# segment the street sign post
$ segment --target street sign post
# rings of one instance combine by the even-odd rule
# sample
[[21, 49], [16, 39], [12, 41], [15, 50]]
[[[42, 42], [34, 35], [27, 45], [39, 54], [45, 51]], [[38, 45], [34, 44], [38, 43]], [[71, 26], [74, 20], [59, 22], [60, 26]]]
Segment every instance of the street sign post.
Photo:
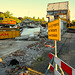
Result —
[[[61, 41], [61, 29], [60, 22], [60, 18], [58, 19], [48, 23], [48, 39], [55, 40], [55, 57], [57, 57], [57, 42], [58, 41]], [[57, 71], [57, 64], [55, 64], [55, 67]], [[56, 40], [57, 40], [57, 41], [56, 41]]]
[[60, 19], [56, 19], [58, 20], [55, 20], [51, 22], [48, 23], [48, 39], [57, 40], [57, 41], [61, 41], [61, 28], [60, 23]]

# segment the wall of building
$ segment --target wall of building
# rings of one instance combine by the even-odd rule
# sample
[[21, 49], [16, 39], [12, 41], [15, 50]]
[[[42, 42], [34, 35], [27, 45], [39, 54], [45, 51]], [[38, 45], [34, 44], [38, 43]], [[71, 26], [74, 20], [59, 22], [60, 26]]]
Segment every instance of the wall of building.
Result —
[[[68, 2], [63, 2], [53, 3], [49, 3], [47, 7], [47, 13], [46, 17], [48, 18], [48, 22], [50, 22], [56, 19], [58, 19], [58, 17], [70, 20], [70, 13], [69, 6], [69, 2], [67, 1]], [[61, 30], [61, 35], [63, 35], [66, 30], [66, 26], [67, 22], [62, 20], [60, 20]]]
[[58, 18], [59, 17], [70, 20], [70, 13], [69, 6], [69, 2], [67, 1], [68, 2], [63, 2], [53, 3], [49, 3], [47, 7], [47, 13], [46, 17], [48, 18], [48, 21], [53, 21], [52, 18], [52, 16], [54, 16], [54, 20]]
[[60, 10], [68, 10], [68, 2], [59, 2], [57, 3], [49, 3], [47, 9], [47, 11]]

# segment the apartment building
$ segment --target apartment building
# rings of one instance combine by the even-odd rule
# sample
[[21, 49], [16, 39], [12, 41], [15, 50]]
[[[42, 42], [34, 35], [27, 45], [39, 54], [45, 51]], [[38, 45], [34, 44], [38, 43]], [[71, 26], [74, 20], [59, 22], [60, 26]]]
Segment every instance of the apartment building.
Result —
[[66, 19], [70, 21], [70, 16], [69, 3], [68, 1], [64, 2], [60, 2], [54, 3], [49, 3], [47, 7], [47, 13], [46, 17], [48, 18], [48, 22], [50, 22], [58, 18], [58, 17]]

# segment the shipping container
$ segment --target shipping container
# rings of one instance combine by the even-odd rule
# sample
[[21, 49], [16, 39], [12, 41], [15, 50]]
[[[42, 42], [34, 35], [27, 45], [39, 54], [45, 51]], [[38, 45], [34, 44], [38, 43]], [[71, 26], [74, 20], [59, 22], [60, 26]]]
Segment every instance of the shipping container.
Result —
[[0, 39], [4, 39], [11, 38], [19, 37], [20, 35], [20, 30], [16, 28], [2, 28], [4, 29], [0, 29]]

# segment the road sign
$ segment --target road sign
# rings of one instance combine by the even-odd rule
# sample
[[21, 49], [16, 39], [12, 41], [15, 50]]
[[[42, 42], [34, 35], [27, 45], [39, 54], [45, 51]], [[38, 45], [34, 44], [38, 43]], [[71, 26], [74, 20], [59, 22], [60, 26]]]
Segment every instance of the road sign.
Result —
[[61, 39], [61, 28], [60, 23], [60, 19], [56, 19], [58, 20], [55, 20], [51, 22], [48, 23], [48, 39], [56, 40], [60, 41]]

